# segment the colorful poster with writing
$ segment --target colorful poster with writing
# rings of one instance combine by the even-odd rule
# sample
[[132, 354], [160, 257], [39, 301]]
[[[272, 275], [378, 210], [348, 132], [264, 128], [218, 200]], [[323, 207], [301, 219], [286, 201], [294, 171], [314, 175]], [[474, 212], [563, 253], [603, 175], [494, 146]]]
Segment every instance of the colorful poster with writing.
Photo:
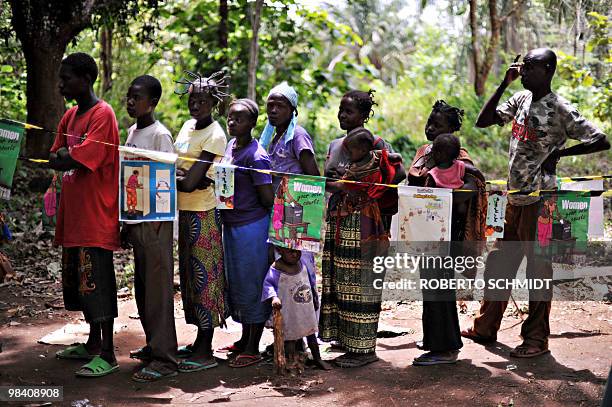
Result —
[[507, 201], [507, 196], [500, 194], [492, 193], [488, 196], [488, 200], [485, 235], [489, 239], [493, 239], [502, 238], [504, 234], [504, 224]]
[[223, 164], [214, 164], [215, 172], [215, 195], [217, 203], [217, 209], [234, 209], [234, 172], [235, 166], [223, 163]]
[[176, 187], [175, 164], [162, 162], [146, 159], [127, 159], [122, 153], [120, 164], [119, 192], [120, 196], [120, 221], [171, 221], [175, 219], [176, 207]]
[[451, 241], [452, 190], [440, 188], [425, 188], [409, 186], [400, 186], [398, 190], [399, 194], [399, 217], [398, 221], [399, 233], [399, 241], [410, 242], [410, 251], [419, 254], [438, 253], [440, 248], [439, 241]]
[[590, 194], [586, 193], [567, 191], [559, 191], [541, 195], [540, 205], [537, 222], [536, 253], [554, 256], [553, 261], [558, 262], [571, 262], [572, 255], [584, 252], [588, 238]]
[[[604, 237], [604, 198], [601, 196], [593, 196], [590, 198], [589, 209], [588, 236], [590, 237], [597, 238]], [[581, 191], [600, 191], [604, 189], [603, 180], [588, 180], [586, 181], [580, 181], [560, 182], [560, 190]]]
[[0, 122], [0, 199], [10, 199], [11, 190], [13, 178], [21, 144], [24, 129], [23, 125], [7, 120], [2, 119]]
[[273, 244], [298, 250], [318, 252], [322, 249], [321, 238], [321, 230], [324, 208], [325, 181], [321, 179], [299, 176], [292, 176], [286, 175], [282, 177], [275, 194], [269, 233], [269, 241]]

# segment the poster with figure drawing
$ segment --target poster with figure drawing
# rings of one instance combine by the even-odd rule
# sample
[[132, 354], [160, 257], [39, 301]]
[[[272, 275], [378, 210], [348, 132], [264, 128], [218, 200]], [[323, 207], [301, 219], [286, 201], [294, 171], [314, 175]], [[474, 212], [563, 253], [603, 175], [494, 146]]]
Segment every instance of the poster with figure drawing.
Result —
[[120, 221], [174, 221], [176, 209], [176, 197], [175, 164], [156, 161], [148, 159], [135, 159], [121, 154], [120, 167], [120, 178], [119, 182], [120, 188]]
[[318, 178], [302, 176], [283, 175], [275, 193], [268, 238], [269, 243], [283, 247], [312, 252], [319, 252], [322, 248], [321, 239], [322, 235], [321, 231], [325, 201], [325, 181]]
[[[596, 238], [604, 237], [604, 196], [592, 196], [589, 203], [588, 226], [587, 237]], [[603, 180], [587, 180], [585, 181], [572, 181], [566, 182], [564, 181], [559, 183], [561, 190], [580, 191], [600, 191], [604, 189], [604, 185]]]
[[234, 209], [234, 165], [223, 163], [214, 165], [215, 175], [215, 194], [217, 205], [217, 209]]
[[574, 264], [579, 260], [579, 256], [583, 256], [587, 249], [589, 220], [590, 192], [557, 191], [548, 193], [541, 193], [538, 212], [536, 242], [535, 241], [536, 254], [544, 256], [551, 256], [552, 261], [556, 263]]
[[492, 240], [504, 237], [504, 224], [507, 201], [507, 195], [500, 193], [489, 193], [488, 199], [485, 234], [488, 240]]
[[398, 190], [399, 194], [398, 241], [409, 242], [410, 251], [417, 254], [438, 254], [440, 247], [439, 242], [451, 240], [452, 189], [427, 188], [408, 186], [399, 186]]

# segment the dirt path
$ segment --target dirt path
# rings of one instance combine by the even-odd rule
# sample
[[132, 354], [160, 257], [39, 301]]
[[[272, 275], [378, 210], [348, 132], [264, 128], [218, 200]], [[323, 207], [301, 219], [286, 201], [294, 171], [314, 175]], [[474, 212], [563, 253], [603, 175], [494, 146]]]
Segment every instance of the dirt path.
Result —
[[[120, 300], [120, 317], [115, 324], [120, 327], [115, 343], [121, 368], [118, 373], [99, 379], [78, 379], [73, 374], [80, 362], [55, 360], [54, 354], [62, 346], [42, 345], [35, 341], [69, 322], [78, 322], [80, 314], [50, 309], [36, 296], [24, 296], [24, 287], [0, 286], [0, 385], [59, 385], [64, 387], [64, 402], [56, 405], [70, 405], [74, 401], [88, 399], [94, 405], [112, 405], [207, 404], [213, 401], [242, 406], [337, 405], [427, 406], [431, 405], [476, 406], [532, 406], [536, 405], [565, 406], [598, 406], [612, 359], [612, 307], [608, 304], [592, 302], [554, 303], [551, 321], [551, 354], [534, 360], [511, 359], [507, 356], [510, 349], [519, 343], [520, 318], [510, 315], [504, 320], [497, 344], [486, 348], [466, 340], [456, 366], [412, 367], [411, 360], [420, 353], [413, 343], [421, 338], [420, 304], [403, 304], [383, 311], [381, 321], [383, 328], [404, 329], [408, 334], [391, 338], [381, 338], [378, 343], [378, 354], [381, 360], [369, 367], [349, 370], [337, 369], [327, 372], [309, 370], [300, 378], [280, 381], [271, 375], [272, 366], [268, 364], [242, 369], [230, 369], [224, 361], [212, 371], [180, 375], [154, 384], [136, 384], [129, 377], [140, 364], [128, 358], [128, 351], [142, 345], [144, 340], [139, 320], [128, 317], [136, 312], [134, 301], [128, 298]], [[180, 344], [186, 344], [194, 337], [195, 331], [178, 318], [176, 322]], [[215, 336], [214, 347], [220, 347], [236, 339], [239, 333], [219, 331]], [[271, 334], [266, 332], [262, 345], [272, 342]], [[462, 326], [466, 326], [471, 316], [461, 315]], [[332, 358], [338, 354], [323, 351], [324, 358]], [[478, 305], [473, 302], [470, 306], [471, 313]], [[176, 307], [180, 315], [180, 305], [177, 300]]]

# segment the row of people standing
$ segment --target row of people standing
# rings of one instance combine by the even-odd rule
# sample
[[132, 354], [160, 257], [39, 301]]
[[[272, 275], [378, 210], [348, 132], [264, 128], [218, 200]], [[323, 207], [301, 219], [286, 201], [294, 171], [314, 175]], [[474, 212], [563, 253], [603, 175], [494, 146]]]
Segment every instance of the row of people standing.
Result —
[[[199, 371], [217, 366], [212, 354], [212, 332], [229, 315], [243, 326], [241, 339], [223, 350], [236, 354], [229, 366], [242, 367], [259, 362], [259, 341], [272, 303], [261, 300], [262, 285], [269, 268], [267, 236], [274, 181], [266, 172], [236, 170], [235, 183], [235, 209], [216, 216], [210, 178], [206, 176], [213, 161], [224, 160], [243, 167], [318, 175], [311, 138], [297, 123], [297, 93], [285, 83], [271, 91], [267, 100], [268, 123], [258, 143], [251, 135], [259, 113], [255, 103], [245, 99], [233, 101], [228, 117], [229, 144], [221, 127], [212, 117], [214, 107], [223, 96], [215, 78], [200, 78], [189, 85], [189, 111], [193, 119], [186, 122], [173, 144], [181, 155], [202, 161], [180, 160], [177, 181], [179, 191], [179, 260], [186, 322], [199, 327], [194, 343], [176, 350], [173, 316], [170, 266], [159, 284], [151, 284], [149, 252], [158, 244], [151, 236], [165, 234], [159, 243], [168, 241], [166, 225], [127, 226], [128, 236], [134, 247], [137, 266], [136, 298], [148, 344], [132, 355], [151, 362], [133, 376], [137, 380], [150, 381], [182, 371]], [[63, 171], [68, 184], [62, 191], [56, 241], [64, 246], [63, 276], [67, 309], [82, 310], [92, 328], [89, 342], [57, 353], [59, 357], [94, 359], [76, 373], [86, 377], [107, 374], [117, 369], [112, 346], [112, 320], [117, 314], [111, 251], [119, 247], [113, 235], [118, 215], [111, 198], [116, 195], [116, 185], [108, 185], [117, 165], [116, 150], [94, 141], [119, 144], [112, 108], [95, 97], [92, 88], [97, 72], [92, 58], [73, 54], [62, 63], [60, 89], [67, 98], [76, 99], [78, 106], [68, 111], [62, 120], [50, 160], [52, 167]], [[376, 334], [381, 298], [371, 285], [372, 266], [361, 256], [360, 248], [371, 243], [383, 251], [389, 239], [390, 216], [397, 210], [397, 196], [388, 190], [369, 186], [357, 188], [330, 180], [323, 265], [323, 291], [318, 335], [324, 340], [333, 340], [347, 352], [335, 361], [341, 367], [357, 367], [375, 361]], [[426, 135], [431, 142], [420, 148], [408, 171], [409, 184], [447, 187], [459, 182], [472, 192], [456, 193], [451, 232], [454, 241], [484, 239], [484, 179], [453, 134], [461, 127], [462, 111], [437, 101], [427, 122]], [[375, 104], [371, 93], [352, 91], [343, 96], [337, 118], [346, 135], [330, 143], [324, 176], [385, 183], [400, 183], [406, 176], [390, 145], [363, 128]], [[423, 318], [424, 339], [422, 348], [429, 351], [415, 360], [415, 364], [454, 363], [461, 345], [455, 301], [424, 303]], [[135, 92], [136, 80], [128, 93], [128, 113], [138, 119], [130, 134], [156, 124], [152, 113], [162, 93], [143, 83], [142, 96]], [[605, 149], [606, 139], [580, 116], [566, 115], [562, 118], [581, 130], [580, 140], [589, 145], [589, 152]], [[542, 64], [542, 78], [532, 80], [530, 92], [537, 93], [534, 82], [548, 83], [550, 93], [551, 55], [540, 51], [529, 54], [524, 61]], [[569, 137], [557, 133], [538, 157], [559, 156], [560, 152], [550, 153]], [[522, 100], [511, 99], [496, 117], [516, 117]], [[473, 329], [461, 333], [475, 340], [486, 339], [477, 323]], [[530, 343], [517, 350], [523, 357], [537, 354], [545, 348], [534, 349]], [[524, 173], [515, 173], [511, 161], [509, 178], [515, 185]], [[141, 124], [135, 108], [140, 102], [147, 118]], [[313, 256], [303, 253], [301, 261], [313, 270]], [[541, 183], [539, 174], [527, 174], [530, 186]], [[166, 291], [164, 295], [152, 295], [161, 283]], [[73, 141], [64, 134], [88, 135]], [[90, 189], [92, 196], [83, 201], [81, 193]], [[521, 147], [511, 143], [511, 155]], [[171, 260], [171, 251], [159, 252]]]

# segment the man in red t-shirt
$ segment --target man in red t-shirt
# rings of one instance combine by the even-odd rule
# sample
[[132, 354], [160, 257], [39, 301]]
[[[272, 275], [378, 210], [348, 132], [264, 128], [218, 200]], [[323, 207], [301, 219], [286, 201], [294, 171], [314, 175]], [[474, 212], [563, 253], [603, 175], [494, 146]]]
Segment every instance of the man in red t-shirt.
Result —
[[74, 53], [63, 59], [59, 72], [59, 90], [66, 99], [74, 99], [78, 104], [65, 113], [58, 126], [58, 132], [50, 153], [50, 168], [64, 172], [56, 230], [55, 243], [63, 247], [62, 262], [62, 281], [65, 306], [67, 310], [82, 311], [91, 328], [87, 343], [74, 345], [56, 354], [58, 358], [92, 360], [75, 372], [78, 376], [96, 377], [106, 375], [118, 369], [113, 349], [113, 322], [118, 315], [117, 308], [116, 285], [113, 262], [113, 251], [120, 248], [118, 213], [118, 183], [119, 161], [117, 149], [119, 138], [117, 122], [111, 106], [97, 98], [92, 88], [99, 72], [92, 57], [83, 53]]

